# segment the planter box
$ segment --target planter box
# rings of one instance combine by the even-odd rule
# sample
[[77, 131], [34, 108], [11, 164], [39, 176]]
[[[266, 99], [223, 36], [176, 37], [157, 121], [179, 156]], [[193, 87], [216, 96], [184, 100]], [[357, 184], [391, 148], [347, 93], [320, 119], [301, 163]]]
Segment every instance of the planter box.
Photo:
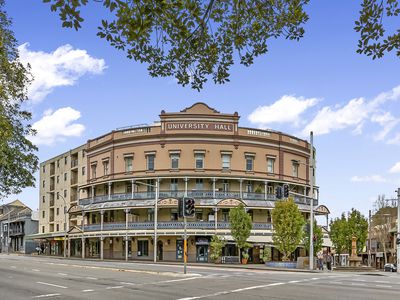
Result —
[[271, 262], [266, 262], [265, 264], [267, 267], [276, 268], [295, 269], [296, 269], [297, 265], [297, 262], [281, 262], [269, 261]]

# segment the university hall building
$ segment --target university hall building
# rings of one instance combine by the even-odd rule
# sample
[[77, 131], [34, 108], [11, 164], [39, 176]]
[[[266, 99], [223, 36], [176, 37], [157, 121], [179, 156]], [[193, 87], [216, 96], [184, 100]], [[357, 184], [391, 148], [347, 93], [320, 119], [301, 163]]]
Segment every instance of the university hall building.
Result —
[[[274, 207], [276, 187], [288, 184], [300, 211], [309, 219], [310, 202], [306, 195], [311, 195], [310, 187], [314, 186], [314, 197], [318, 198], [318, 187], [310, 183], [310, 159], [310, 145], [307, 141], [276, 131], [239, 127], [239, 113], [221, 113], [203, 103], [197, 103], [179, 112], [161, 112], [159, 122], [151, 125], [134, 126], [115, 130], [90, 140], [86, 144], [41, 163], [40, 178], [39, 233], [34, 237], [44, 244], [47, 255], [63, 255], [65, 242], [66, 256], [107, 259], [183, 261], [183, 221], [178, 212], [178, 199], [185, 196], [195, 198], [195, 218], [189, 218], [187, 223], [188, 245], [188, 260], [192, 262], [209, 262], [210, 240], [213, 235], [220, 235], [225, 241], [223, 259], [238, 257], [238, 249], [230, 233], [229, 210], [243, 203], [254, 224], [248, 242], [253, 246], [250, 250], [250, 261], [256, 263], [261, 262], [260, 256], [264, 247], [272, 247], [272, 260], [280, 260], [280, 252], [273, 248], [272, 236], [271, 211]], [[329, 210], [315, 199], [314, 210], [317, 215], [329, 215]], [[294, 255], [305, 255], [304, 249], [300, 246]]]

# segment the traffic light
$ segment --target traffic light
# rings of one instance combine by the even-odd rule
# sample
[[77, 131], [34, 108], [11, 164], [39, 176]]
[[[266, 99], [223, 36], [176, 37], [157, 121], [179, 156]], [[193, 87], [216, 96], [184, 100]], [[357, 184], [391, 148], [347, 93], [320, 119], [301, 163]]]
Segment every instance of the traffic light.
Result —
[[284, 198], [289, 198], [289, 186], [288, 184], [284, 184], [283, 187], [283, 194]]
[[185, 197], [183, 199], [183, 213], [184, 217], [194, 217], [195, 209], [195, 201], [193, 198], [189, 198]]
[[178, 198], [178, 212], [179, 218], [183, 218], [183, 206], [184, 208], [183, 202], [183, 198]]
[[282, 187], [280, 186], [279, 185], [276, 189], [276, 198], [278, 199], [282, 199]]

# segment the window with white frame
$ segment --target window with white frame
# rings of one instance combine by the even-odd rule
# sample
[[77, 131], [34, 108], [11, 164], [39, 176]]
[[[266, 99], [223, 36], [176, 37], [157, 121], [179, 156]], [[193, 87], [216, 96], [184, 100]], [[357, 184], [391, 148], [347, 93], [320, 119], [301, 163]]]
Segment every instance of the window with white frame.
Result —
[[225, 178], [222, 182], [222, 186], [223, 192], [229, 192], [229, 181], [226, 179]]
[[292, 161], [292, 176], [297, 178], [299, 174], [298, 175], [299, 163], [296, 161]]
[[250, 180], [246, 182], [246, 192], [248, 193], [252, 193], [253, 191], [253, 185], [252, 180], [251, 182]]
[[125, 163], [125, 172], [132, 172], [133, 170], [133, 156], [126, 156], [124, 157]]
[[109, 174], [109, 162], [108, 160], [104, 160], [103, 163], [103, 172], [104, 176], [110, 175]]
[[270, 173], [274, 173], [274, 170], [275, 158], [271, 157], [267, 157], [267, 172]]
[[170, 153], [171, 165], [171, 169], [178, 169], [179, 167], [179, 162], [180, 154], [178, 153], [172, 153], [171, 155]]
[[97, 164], [92, 164], [91, 167], [91, 178], [94, 179], [97, 177], [96, 171], [97, 167]]
[[199, 191], [204, 190], [204, 188], [203, 179], [201, 178], [196, 178], [196, 182], [195, 189]]
[[173, 191], [178, 191], [178, 179], [176, 178], [171, 178], [170, 183], [170, 190]]
[[222, 169], [228, 170], [230, 169], [231, 159], [231, 155], [229, 154], [222, 154]]
[[155, 181], [152, 179], [148, 179], [147, 182], [147, 192], [154, 192], [155, 190]]
[[147, 170], [150, 171], [154, 171], [155, 159], [155, 155], [153, 154], [149, 154], [146, 156], [147, 162]]
[[195, 156], [195, 168], [198, 169], [203, 169], [204, 167], [204, 153], [196, 153]]
[[254, 167], [254, 156], [250, 156], [246, 155], [246, 171], [251, 171], [249, 172], [253, 171]]

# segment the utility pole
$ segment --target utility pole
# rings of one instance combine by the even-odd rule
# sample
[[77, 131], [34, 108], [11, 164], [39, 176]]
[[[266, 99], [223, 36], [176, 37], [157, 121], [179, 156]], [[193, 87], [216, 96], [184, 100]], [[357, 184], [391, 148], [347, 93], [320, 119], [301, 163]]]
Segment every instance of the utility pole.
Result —
[[397, 191], [397, 237], [396, 241], [397, 245], [397, 273], [400, 274], [400, 269], [399, 271], [400, 263], [400, 188], [398, 188]]
[[159, 189], [159, 180], [157, 177], [155, 184], [155, 206], [154, 211], [154, 233], [153, 252], [153, 258], [154, 262], [157, 262], [157, 225], [158, 211], [158, 207]]
[[368, 235], [369, 239], [368, 244], [368, 266], [371, 267], [371, 219], [372, 217], [371, 210], [369, 210], [369, 228]]
[[310, 173], [309, 171], [310, 175], [309, 177], [310, 181], [310, 189], [309, 193], [310, 201], [310, 235], [309, 239], [310, 243], [309, 250], [309, 269], [312, 270], [314, 269], [314, 245], [313, 236], [314, 216], [313, 212], [314, 192], [314, 161], [313, 140], [313, 133], [311, 130], [310, 135], [310, 169], [309, 167]]

